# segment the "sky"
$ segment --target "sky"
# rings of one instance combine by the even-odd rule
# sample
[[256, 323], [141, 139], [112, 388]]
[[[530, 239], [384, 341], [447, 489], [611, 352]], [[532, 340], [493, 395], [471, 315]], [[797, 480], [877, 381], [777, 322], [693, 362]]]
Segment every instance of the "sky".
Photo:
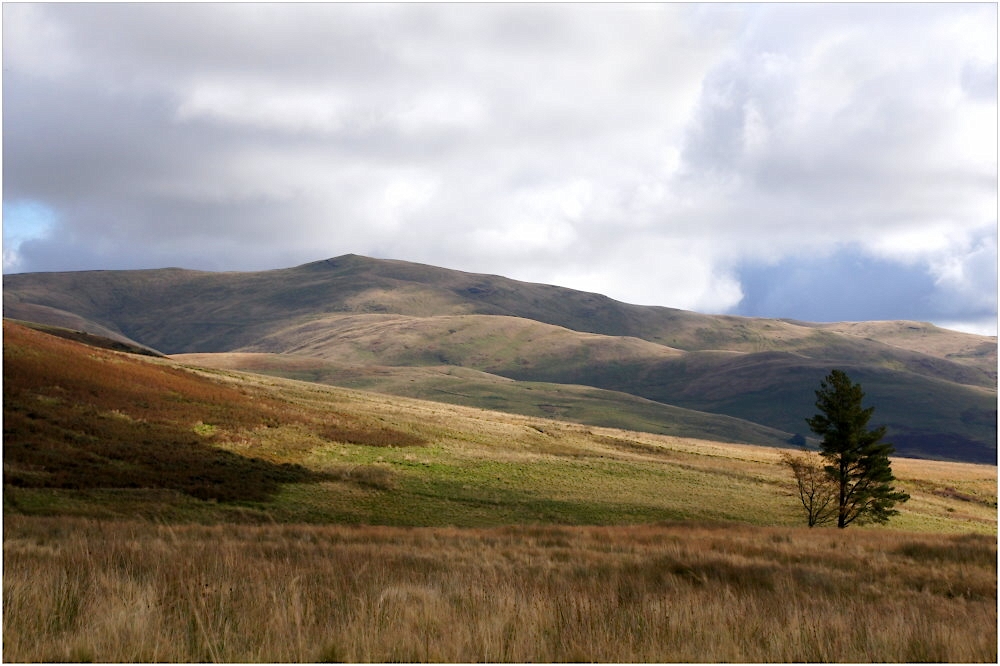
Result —
[[993, 336], [997, 329], [997, 4], [882, 4], [643, 4], [3, 3], [3, 273], [177, 267], [208, 270], [257, 270], [287, 267], [349, 253], [404, 260], [603, 293], [621, 301], [713, 313], [828, 321], [910, 319]]

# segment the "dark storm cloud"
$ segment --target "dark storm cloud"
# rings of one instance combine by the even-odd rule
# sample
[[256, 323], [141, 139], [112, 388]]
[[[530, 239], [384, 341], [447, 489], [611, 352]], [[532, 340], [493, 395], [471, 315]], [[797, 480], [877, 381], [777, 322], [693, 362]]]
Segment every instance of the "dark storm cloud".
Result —
[[[987, 280], [973, 289], [966, 285], [951, 284], [935, 278], [922, 268], [868, 255], [857, 248], [843, 248], [829, 255], [785, 257], [775, 265], [744, 265], [738, 273], [744, 297], [733, 313], [746, 316], [782, 318], [792, 311], [799, 320], [821, 322], [872, 320], [925, 320], [927, 311], [938, 312], [939, 324], [947, 326], [962, 321], [970, 331], [990, 331], [996, 320], [996, 299]], [[988, 276], [990, 268], [985, 264], [982, 269]], [[993, 267], [997, 258], [993, 252]], [[992, 282], [996, 282], [995, 267]]]
[[779, 307], [772, 315], [808, 318], [808, 293], [780, 280], [784, 270], [798, 270], [809, 289], [847, 305], [836, 318], [868, 318], [889, 302], [854, 278], [867, 274], [913, 305], [909, 317], [980, 326], [996, 303], [996, 146], [996, 5], [488, 4], [7, 4], [3, 5], [5, 271], [177, 266], [233, 270], [278, 267], [354, 251], [595, 290], [623, 300], [719, 312]]
[[808, 321], [831, 322], [850, 320], [920, 319], [927, 310], [935, 288], [934, 281], [924, 270], [866, 256], [855, 249], [843, 249], [828, 256], [790, 256], [773, 265], [749, 265], [738, 271], [745, 296], [734, 313], [749, 316], [781, 317], [783, 312], [796, 312], [796, 318]]

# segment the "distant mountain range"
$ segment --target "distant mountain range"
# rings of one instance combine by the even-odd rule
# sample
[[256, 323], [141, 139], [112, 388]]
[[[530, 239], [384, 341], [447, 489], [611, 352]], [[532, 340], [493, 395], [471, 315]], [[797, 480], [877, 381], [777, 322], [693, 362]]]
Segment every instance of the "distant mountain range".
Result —
[[287, 269], [256, 272], [207, 272], [175, 269], [16, 274], [4, 276], [4, 317], [66, 328], [173, 355], [186, 362], [255, 371], [398, 394], [602, 425], [726, 441], [783, 445], [809, 435], [804, 419], [815, 413], [814, 390], [831, 368], [841, 368], [864, 387], [876, 423], [887, 425], [898, 455], [996, 464], [997, 420], [997, 339], [941, 329], [926, 323], [892, 321], [828, 324], [699, 314], [670, 308], [629, 305], [598, 294], [410, 263], [348, 255]]

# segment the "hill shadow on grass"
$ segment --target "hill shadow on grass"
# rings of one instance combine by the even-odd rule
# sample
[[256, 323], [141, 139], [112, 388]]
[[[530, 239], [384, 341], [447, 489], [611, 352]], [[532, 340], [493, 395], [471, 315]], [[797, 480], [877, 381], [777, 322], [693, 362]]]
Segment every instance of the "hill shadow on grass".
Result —
[[282, 484], [325, 481], [326, 476], [292, 463], [278, 463], [233, 453], [217, 446], [223, 442], [213, 431], [238, 431], [276, 424], [284, 418], [279, 406], [190, 373], [89, 347], [4, 322], [3, 407], [4, 483], [25, 488], [96, 489], [171, 489], [202, 500], [233, 501], [262, 501], [271, 498]]
[[236, 454], [216, 447], [191, 431], [168, 425], [135, 421], [124, 415], [99, 414], [85, 407], [63, 405], [58, 415], [15, 400], [4, 400], [4, 482], [17, 487], [73, 489], [170, 489], [203, 500], [230, 501], [267, 501], [286, 483], [306, 483], [326, 480], [327, 476], [293, 463], [277, 463]]

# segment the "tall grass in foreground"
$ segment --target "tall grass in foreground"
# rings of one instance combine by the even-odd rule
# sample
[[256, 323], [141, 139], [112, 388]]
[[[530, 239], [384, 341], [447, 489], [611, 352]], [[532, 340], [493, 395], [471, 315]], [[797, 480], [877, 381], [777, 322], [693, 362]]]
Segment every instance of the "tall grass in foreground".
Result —
[[528, 661], [711, 662], [810, 661], [935, 661], [996, 662], [997, 654], [996, 542], [995, 537], [919, 535], [883, 530], [817, 530], [681, 524], [625, 527], [521, 527], [481, 529], [314, 526], [170, 526], [145, 523], [9, 516], [4, 523], [3, 654], [4, 661], [351, 661], [523, 662]]

